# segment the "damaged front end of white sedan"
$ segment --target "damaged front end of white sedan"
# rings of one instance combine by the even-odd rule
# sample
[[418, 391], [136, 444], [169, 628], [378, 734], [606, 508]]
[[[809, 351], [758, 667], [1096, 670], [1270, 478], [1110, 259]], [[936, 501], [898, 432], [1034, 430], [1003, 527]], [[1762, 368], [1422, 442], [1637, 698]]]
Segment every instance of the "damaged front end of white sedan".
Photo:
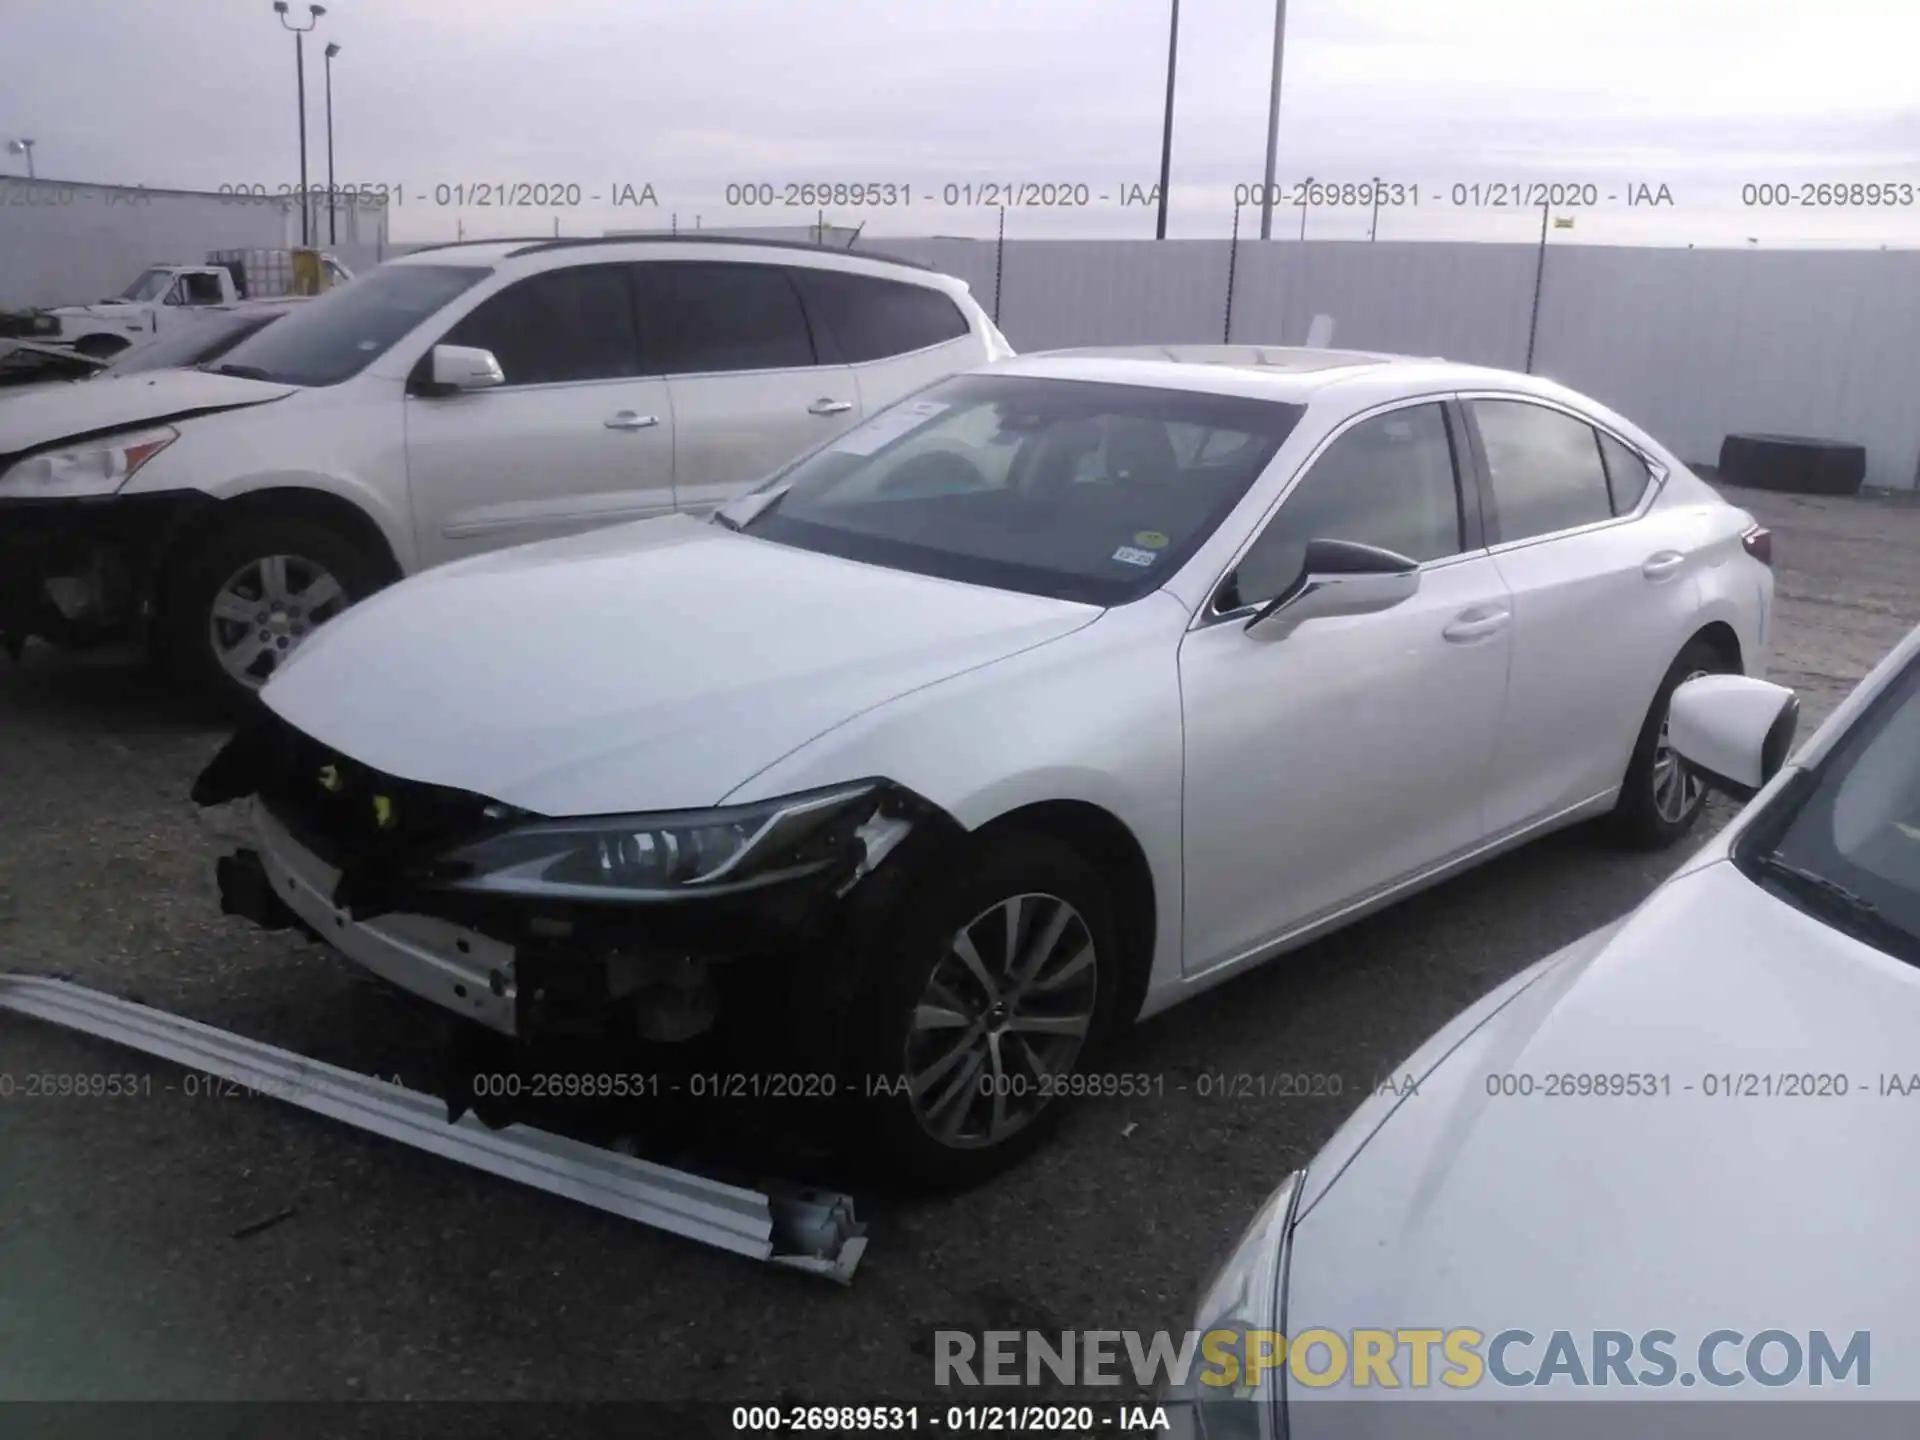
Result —
[[784, 1106], [810, 1120], [844, 1118], [874, 1084], [850, 1071], [849, 1029], [874, 920], [896, 900], [912, 864], [887, 864], [910, 838], [929, 853], [957, 828], [935, 807], [890, 781], [870, 779], [760, 803], [649, 814], [560, 817], [538, 815], [489, 797], [381, 773], [320, 743], [270, 711], [231, 739], [197, 780], [192, 799], [202, 806], [251, 799], [256, 841], [217, 862], [221, 909], [272, 930], [300, 929], [386, 981], [474, 1024], [460, 1027], [441, 1080], [450, 1123], [469, 1110], [490, 1126], [512, 1125], [548, 1101], [682, 1104], [749, 1100]]

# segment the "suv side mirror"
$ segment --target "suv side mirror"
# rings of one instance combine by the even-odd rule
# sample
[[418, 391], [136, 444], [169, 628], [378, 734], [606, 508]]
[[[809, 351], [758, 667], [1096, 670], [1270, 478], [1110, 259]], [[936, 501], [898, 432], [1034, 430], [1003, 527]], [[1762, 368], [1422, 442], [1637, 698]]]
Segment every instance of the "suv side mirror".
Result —
[[452, 394], [494, 387], [505, 383], [505, 375], [493, 352], [481, 348], [441, 344], [434, 346], [430, 353], [429, 372], [432, 393]]
[[1738, 800], [1748, 800], [1773, 779], [1785, 763], [1798, 724], [1799, 699], [1791, 689], [1741, 675], [1707, 675], [1685, 682], [1674, 691], [1669, 705], [1668, 742], [1684, 763], [1709, 786]]
[[1416, 595], [1419, 585], [1418, 562], [1398, 553], [1368, 545], [1333, 539], [1312, 539], [1306, 546], [1301, 573], [1295, 581], [1261, 608], [1245, 624], [1247, 633], [1259, 629], [1265, 638], [1282, 638], [1308, 619], [1368, 614], [1391, 608]]

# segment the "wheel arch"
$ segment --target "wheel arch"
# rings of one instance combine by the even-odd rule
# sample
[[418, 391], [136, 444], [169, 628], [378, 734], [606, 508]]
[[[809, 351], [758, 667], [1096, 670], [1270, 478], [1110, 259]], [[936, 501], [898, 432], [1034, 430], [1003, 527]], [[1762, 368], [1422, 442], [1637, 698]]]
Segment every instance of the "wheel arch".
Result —
[[1110, 810], [1085, 800], [1055, 799], [1028, 803], [994, 817], [970, 832], [971, 843], [985, 844], [1000, 836], [1015, 833], [1046, 835], [1070, 847], [1114, 880], [1108, 890], [1114, 909], [1112, 918], [1123, 949], [1122, 982], [1115, 1013], [1120, 1024], [1130, 1023], [1139, 1012], [1151, 978], [1158, 930], [1159, 908], [1153, 871], [1145, 850], [1131, 828]]
[[1696, 630], [1681, 648], [1682, 653], [1688, 645], [1700, 642], [1710, 647], [1727, 663], [1732, 673], [1746, 674], [1742, 645], [1738, 633], [1730, 623], [1723, 619], [1715, 619]]
[[152, 599], [158, 606], [177, 567], [225, 527], [262, 516], [309, 520], [339, 529], [365, 546], [392, 581], [404, 573], [403, 563], [386, 529], [362, 505], [330, 491], [301, 486], [269, 486], [215, 501], [194, 510], [167, 539], [152, 571]]

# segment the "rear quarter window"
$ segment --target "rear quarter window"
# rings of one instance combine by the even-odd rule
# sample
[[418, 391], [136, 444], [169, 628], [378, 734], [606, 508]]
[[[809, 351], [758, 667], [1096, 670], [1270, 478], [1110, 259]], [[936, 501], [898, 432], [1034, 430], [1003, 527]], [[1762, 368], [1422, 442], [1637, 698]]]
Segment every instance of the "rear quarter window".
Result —
[[806, 267], [794, 267], [790, 272], [805, 305], [825, 362], [859, 363], [922, 350], [965, 337], [971, 328], [964, 314], [949, 296], [938, 289], [906, 282]]

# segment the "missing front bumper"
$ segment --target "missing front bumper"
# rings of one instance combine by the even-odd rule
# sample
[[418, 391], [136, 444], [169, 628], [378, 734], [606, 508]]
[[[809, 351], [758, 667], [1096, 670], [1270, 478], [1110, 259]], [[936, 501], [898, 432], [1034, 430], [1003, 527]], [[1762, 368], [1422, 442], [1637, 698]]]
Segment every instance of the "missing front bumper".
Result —
[[868, 1243], [850, 1196], [777, 1185], [754, 1191], [521, 1125], [494, 1131], [472, 1116], [451, 1127], [442, 1120], [439, 1101], [418, 1092], [77, 985], [48, 978], [0, 973], [0, 1008], [119, 1044], [491, 1174], [750, 1258], [848, 1283]]

